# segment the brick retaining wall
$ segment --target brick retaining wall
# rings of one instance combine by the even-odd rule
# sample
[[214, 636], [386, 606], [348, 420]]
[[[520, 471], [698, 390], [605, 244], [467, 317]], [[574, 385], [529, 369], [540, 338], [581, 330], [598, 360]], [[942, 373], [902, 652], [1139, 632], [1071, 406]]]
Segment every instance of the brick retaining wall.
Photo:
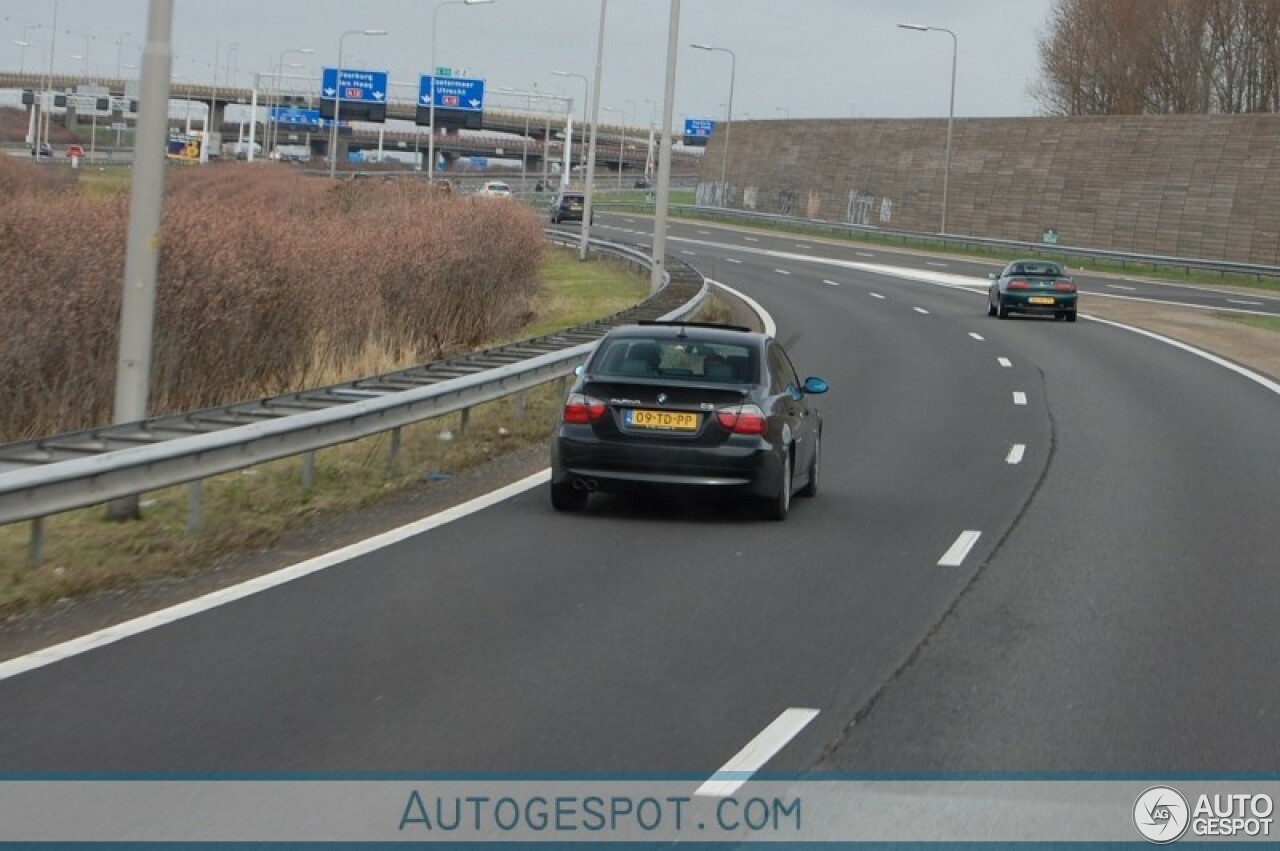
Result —
[[[946, 230], [956, 234], [1036, 241], [1051, 227], [1063, 244], [1114, 250], [1280, 265], [1280, 115], [1247, 115], [973, 119], [955, 120]], [[876, 225], [899, 230], [936, 232], [940, 229], [947, 120], [848, 119], [736, 122], [730, 137], [730, 207]], [[715, 203], [724, 137], [715, 133], [700, 166], [699, 202]]]

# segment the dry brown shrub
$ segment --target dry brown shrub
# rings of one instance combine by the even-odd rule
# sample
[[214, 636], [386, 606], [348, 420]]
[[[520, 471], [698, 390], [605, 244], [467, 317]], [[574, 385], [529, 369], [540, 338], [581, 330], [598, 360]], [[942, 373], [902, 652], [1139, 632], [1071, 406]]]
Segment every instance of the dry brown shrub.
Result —
[[[511, 332], [526, 314], [536, 289], [536, 271], [544, 249], [539, 220], [526, 208], [513, 202], [445, 198], [412, 181], [353, 181], [336, 184], [272, 164], [224, 164], [169, 172], [161, 233], [151, 399], [152, 413], [188, 410], [301, 388], [336, 371], [352, 378], [369, 365], [369, 353], [404, 352], [424, 361]], [[109, 422], [111, 415], [126, 234], [127, 199], [90, 197], [52, 189], [35, 176], [19, 174], [11, 179], [19, 187], [0, 208], [0, 379], [7, 391], [0, 405], [0, 441], [53, 433]], [[0, 187], [8, 177], [0, 162]]]

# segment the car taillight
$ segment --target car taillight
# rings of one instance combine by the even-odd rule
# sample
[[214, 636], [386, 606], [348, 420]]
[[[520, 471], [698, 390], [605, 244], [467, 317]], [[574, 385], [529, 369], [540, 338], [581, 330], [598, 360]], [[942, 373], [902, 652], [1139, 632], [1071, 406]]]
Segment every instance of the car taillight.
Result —
[[721, 426], [736, 434], [755, 435], [764, 435], [767, 431], [767, 420], [761, 408], [754, 404], [747, 404], [727, 408], [719, 409], [716, 413], [717, 420]]
[[563, 419], [565, 423], [582, 424], [589, 424], [602, 418], [606, 411], [606, 405], [602, 401], [583, 394], [575, 393], [568, 397], [563, 412]]
[[1076, 288], [1072, 282], [1068, 281], [1056, 281], [1053, 285], [1054, 290], [1062, 292], [1075, 292]]
[[1030, 288], [1028, 282], [1021, 280], [1013, 280], [1008, 283], [1007, 288], [1014, 290], [1025, 290]]

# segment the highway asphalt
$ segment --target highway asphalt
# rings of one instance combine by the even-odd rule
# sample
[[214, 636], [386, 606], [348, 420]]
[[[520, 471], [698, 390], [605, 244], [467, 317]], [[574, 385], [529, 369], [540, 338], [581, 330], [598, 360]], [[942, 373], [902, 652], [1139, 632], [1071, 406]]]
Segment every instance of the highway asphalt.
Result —
[[[676, 771], [710, 775], [789, 708], [817, 710], [763, 766], [766, 770], [1273, 771], [1280, 763], [1276, 697], [1280, 692], [1280, 476], [1279, 389], [1183, 350], [1108, 323], [986, 318], [980, 280], [990, 266], [677, 223], [668, 250], [765, 305], [802, 374], [827, 377], [822, 493], [797, 503], [785, 524], [762, 523], [731, 504], [687, 498], [657, 505], [599, 496], [581, 516], [554, 513], [542, 484], [455, 521], [217, 608], [0, 680], [0, 765], [9, 771]], [[647, 219], [602, 214], [596, 227], [605, 238], [644, 241]]]

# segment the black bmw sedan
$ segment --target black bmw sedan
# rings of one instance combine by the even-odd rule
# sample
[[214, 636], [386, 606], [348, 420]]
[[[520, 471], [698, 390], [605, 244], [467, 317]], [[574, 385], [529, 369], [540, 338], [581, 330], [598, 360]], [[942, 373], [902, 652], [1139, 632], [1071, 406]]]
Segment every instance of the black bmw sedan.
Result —
[[580, 373], [563, 407], [552, 441], [551, 502], [557, 510], [582, 510], [591, 494], [652, 485], [732, 490], [754, 498], [766, 518], [782, 521], [787, 516], [793, 495], [814, 496], [818, 488], [822, 420], [808, 397], [826, 392], [828, 383], [814, 376], [801, 382], [782, 346], [768, 335], [733, 326], [692, 323], [647, 322], [613, 329], [601, 340]]

